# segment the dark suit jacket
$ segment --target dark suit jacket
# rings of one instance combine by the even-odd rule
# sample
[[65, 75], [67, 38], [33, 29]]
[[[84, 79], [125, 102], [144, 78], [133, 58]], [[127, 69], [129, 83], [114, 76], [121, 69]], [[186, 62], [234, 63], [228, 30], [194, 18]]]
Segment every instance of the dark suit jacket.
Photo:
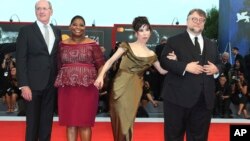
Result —
[[59, 42], [61, 39], [61, 33], [59, 29], [57, 29], [52, 25], [51, 25], [54, 32], [55, 38], [55, 40], [53, 48], [51, 54], [49, 54], [48, 49], [42, 34], [36, 22], [32, 24], [21, 28], [17, 39], [16, 59], [17, 63], [17, 76], [19, 87], [24, 86], [28, 86], [33, 90], [41, 90], [45, 89], [50, 79], [50, 81], [54, 81], [57, 71], [57, 53]]
[[160, 58], [162, 51], [166, 44], [164, 43], [165, 44], [160, 44], [156, 46], [155, 51], [156, 54], [158, 58], [159, 61], [160, 59]]
[[[203, 37], [204, 43], [203, 56], [199, 55], [199, 50], [196, 49], [191, 40], [187, 32], [183, 33], [175, 36], [168, 39], [168, 42], [161, 55], [161, 64], [163, 68], [169, 71], [166, 76], [164, 82], [162, 90], [162, 94], [165, 100], [183, 107], [189, 108], [193, 106], [199, 100], [200, 94], [204, 94], [206, 103], [208, 109], [212, 109], [214, 104], [215, 81], [212, 74], [209, 76], [203, 73], [204, 74], [197, 75], [187, 72], [183, 75], [186, 65], [191, 62], [195, 61], [199, 61], [201, 65], [207, 64], [208, 60], [216, 65], [220, 63], [219, 56], [216, 45], [208, 39]], [[177, 56], [177, 60], [170, 60], [166, 58], [167, 54], [174, 51]]]
[[242, 63], [243, 63], [243, 56], [239, 54], [238, 53], [235, 57], [235, 61], [238, 60]]

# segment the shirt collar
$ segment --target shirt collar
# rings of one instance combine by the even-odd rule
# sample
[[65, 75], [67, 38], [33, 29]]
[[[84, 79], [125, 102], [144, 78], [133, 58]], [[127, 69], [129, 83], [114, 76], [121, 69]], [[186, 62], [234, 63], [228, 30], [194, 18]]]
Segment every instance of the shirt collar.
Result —
[[197, 36], [188, 31], [187, 31], [189, 35], [189, 36], [193, 41], [195, 37], [198, 37], [198, 41], [200, 39], [202, 39], [202, 34], [200, 34]]
[[[45, 25], [43, 23], [37, 20], [38, 21], [36, 21], [39, 27], [43, 27]], [[46, 25], [50, 27], [50, 24], [48, 24]]]

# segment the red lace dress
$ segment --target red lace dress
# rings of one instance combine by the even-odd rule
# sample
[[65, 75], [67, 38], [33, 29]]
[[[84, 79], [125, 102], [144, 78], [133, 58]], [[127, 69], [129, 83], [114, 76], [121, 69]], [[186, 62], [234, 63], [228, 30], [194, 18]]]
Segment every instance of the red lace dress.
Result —
[[55, 86], [58, 87], [58, 107], [59, 121], [60, 125], [71, 126], [90, 127], [94, 125], [95, 118], [98, 106], [98, 90], [93, 84], [97, 76], [97, 71], [104, 63], [104, 57], [99, 46], [95, 43], [77, 44], [68, 44], [60, 43], [60, 47], [59, 56], [60, 60], [59, 63], [60, 68], [55, 82]]

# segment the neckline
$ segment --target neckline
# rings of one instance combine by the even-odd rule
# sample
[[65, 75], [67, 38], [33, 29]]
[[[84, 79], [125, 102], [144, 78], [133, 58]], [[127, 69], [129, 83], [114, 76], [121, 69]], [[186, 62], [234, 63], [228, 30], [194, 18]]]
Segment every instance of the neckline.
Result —
[[67, 43], [61, 42], [61, 44], [70, 45], [80, 45], [93, 44], [97, 44], [95, 42], [83, 43], [75, 43], [77, 44], [71, 43]]
[[72, 39], [70, 40], [76, 43], [76, 44], [83, 43], [86, 39], [86, 37], [85, 36], [78, 38], [73, 38], [72, 36], [68, 39]]
[[135, 55], [129, 43], [127, 41], [126, 43], [131, 51], [131, 52], [133, 55], [134, 56], [138, 58], [150, 58], [156, 56], [154, 55], [150, 56], [146, 56], [144, 57]]

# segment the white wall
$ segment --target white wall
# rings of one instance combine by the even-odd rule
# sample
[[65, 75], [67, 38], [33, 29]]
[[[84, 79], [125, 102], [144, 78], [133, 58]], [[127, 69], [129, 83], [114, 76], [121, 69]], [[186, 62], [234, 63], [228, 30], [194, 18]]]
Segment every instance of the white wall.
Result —
[[[52, 19], [55, 19], [58, 25], [68, 25], [72, 17], [78, 14], [84, 17], [86, 21], [87, 25], [91, 25], [94, 20], [97, 26], [111, 26], [116, 23], [130, 24], [135, 16], [147, 16], [149, 19], [151, 24], [158, 24], [162, 25], [167, 24], [172, 24], [174, 18], [177, 17], [181, 25], [182, 24], [186, 24], [186, 17], [189, 10], [193, 8], [200, 8], [206, 11], [214, 6], [218, 8], [219, 6], [219, 0], [94, 0], [50, 0], [53, 6], [54, 12]], [[21, 22], [32, 22], [36, 20], [34, 11], [34, 7], [36, 0], [0, 0], [1, 5], [0, 12], [0, 21], [9, 21], [11, 15], [16, 14], [20, 18]], [[17, 20], [16, 16], [12, 16], [14, 21], [18, 21]]]

